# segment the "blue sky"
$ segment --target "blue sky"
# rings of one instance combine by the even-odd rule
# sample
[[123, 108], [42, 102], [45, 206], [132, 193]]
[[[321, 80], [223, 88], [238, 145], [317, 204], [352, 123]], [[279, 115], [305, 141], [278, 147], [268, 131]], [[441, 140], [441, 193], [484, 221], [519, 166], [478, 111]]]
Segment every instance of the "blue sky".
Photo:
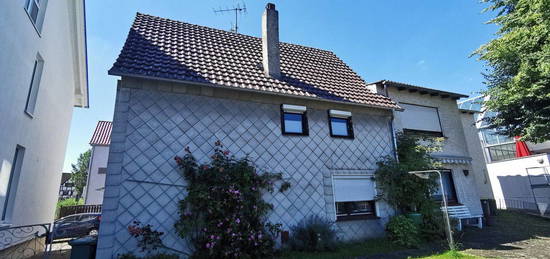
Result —
[[[279, 12], [281, 41], [299, 44], [333, 51], [368, 82], [386, 79], [470, 95], [474, 95], [483, 88], [483, 64], [470, 57], [471, 52], [494, 37], [496, 26], [484, 24], [493, 15], [480, 12], [485, 6], [474, 0], [431, 0], [415, 1], [389, 0], [337, 1], [321, 0], [309, 1], [273, 0]], [[89, 148], [88, 143], [98, 120], [112, 120], [117, 77], [107, 75], [107, 71], [116, 59], [127, 35], [136, 12], [144, 13], [210, 27], [229, 30], [234, 19], [233, 14], [214, 14], [213, 10], [245, 3], [248, 12], [239, 17], [239, 33], [255, 36], [260, 36], [262, 14], [266, 1], [250, 0], [202, 0], [198, 1], [182, 0], [86, 0], [90, 104], [90, 109], [75, 108], [64, 167], [64, 171], [70, 171], [70, 164], [75, 163], [79, 154]]]

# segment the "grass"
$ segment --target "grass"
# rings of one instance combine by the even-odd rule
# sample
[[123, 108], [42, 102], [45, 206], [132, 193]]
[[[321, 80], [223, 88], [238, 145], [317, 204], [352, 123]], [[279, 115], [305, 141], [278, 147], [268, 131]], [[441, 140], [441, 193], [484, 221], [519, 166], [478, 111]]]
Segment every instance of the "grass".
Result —
[[335, 251], [325, 252], [307, 252], [289, 251], [285, 251], [280, 258], [288, 259], [297, 258], [311, 259], [316, 258], [328, 259], [337, 258], [352, 258], [360, 256], [365, 256], [382, 253], [386, 253], [398, 250], [402, 250], [406, 248], [394, 244], [390, 241], [384, 238], [377, 239], [370, 239], [362, 242], [350, 243], [344, 243], [338, 246], [338, 247]]
[[414, 259], [481, 259], [484, 257], [480, 257], [471, 255], [461, 252], [453, 250], [442, 253], [424, 257], [417, 257]]

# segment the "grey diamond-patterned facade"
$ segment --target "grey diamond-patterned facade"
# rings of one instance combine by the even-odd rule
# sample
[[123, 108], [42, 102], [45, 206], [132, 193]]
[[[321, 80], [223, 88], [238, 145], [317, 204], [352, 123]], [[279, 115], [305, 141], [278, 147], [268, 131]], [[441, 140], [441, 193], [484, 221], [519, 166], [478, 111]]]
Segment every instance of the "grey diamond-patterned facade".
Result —
[[[378, 161], [385, 157], [395, 155], [395, 130], [408, 130], [407, 111], [402, 105], [434, 108], [439, 117], [439, 132], [446, 137], [445, 150], [433, 155], [444, 162], [454, 188], [449, 194], [475, 214], [481, 214], [481, 209], [474, 182], [475, 172], [468, 177], [466, 173], [478, 159], [470, 157], [465, 143], [461, 117], [455, 101], [462, 95], [385, 81], [368, 84], [332, 52], [285, 43], [278, 42], [278, 15], [273, 4], [268, 4], [264, 13], [263, 38], [258, 38], [141, 14], [137, 15], [121, 53], [109, 74], [121, 76], [118, 84], [97, 254], [98, 258], [113, 258], [122, 253], [136, 250], [136, 241], [127, 232], [128, 225], [135, 220], [151, 225], [163, 232], [163, 244], [174, 249], [185, 250], [185, 242], [174, 233], [173, 225], [178, 217], [177, 204], [185, 195], [185, 183], [173, 160], [174, 156], [182, 154], [187, 145], [201, 162], [206, 162], [212, 153], [215, 141], [219, 140], [237, 157], [250, 156], [258, 167], [266, 171], [281, 172], [292, 187], [284, 193], [265, 194], [265, 199], [275, 206], [268, 220], [282, 224], [285, 231], [308, 215], [319, 215], [335, 221], [339, 237], [348, 240], [382, 236], [387, 222], [394, 211], [384, 201], [375, 199], [377, 192], [372, 178]], [[341, 217], [337, 202], [366, 202], [368, 208], [362, 211], [367, 217]], [[429, 127], [433, 110], [420, 110]], [[300, 116], [302, 123], [286, 119], [286, 113]], [[335, 131], [343, 129], [345, 136], [338, 136]], [[344, 121], [344, 129], [337, 126]]]

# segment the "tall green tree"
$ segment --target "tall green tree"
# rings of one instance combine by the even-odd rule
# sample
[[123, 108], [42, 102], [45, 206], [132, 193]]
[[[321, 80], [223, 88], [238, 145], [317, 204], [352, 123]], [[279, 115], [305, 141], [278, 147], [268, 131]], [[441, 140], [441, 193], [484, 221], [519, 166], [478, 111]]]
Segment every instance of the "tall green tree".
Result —
[[83, 193], [84, 188], [87, 182], [87, 173], [89, 165], [91, 155], [91, 151], [90, 149], [85, 152], [80, 154], [77, 160], [76, 164], [71, 164], [72, 168], [72, 173], [71, 178], [75, 185], [76, 193], [77, 191], [76, 198], [77, 200], [81, 198]]
[[496, 34], [497, 37], [474, 52], [489, 68], [484, 75], [488, 89], [483, 93], [491, 97], [484, 104], [488, 110], [496, 112], [496, 115], [488, 120], [491, 125], [502, 133], [512, 136], [520, 136], [525, 140], [536, 142], [550, 140], [550, 0], [482, 0], [490, 5], [485, 11], [491, 11], [496, 13], [496, 17], [488, 22], [500, 26]]

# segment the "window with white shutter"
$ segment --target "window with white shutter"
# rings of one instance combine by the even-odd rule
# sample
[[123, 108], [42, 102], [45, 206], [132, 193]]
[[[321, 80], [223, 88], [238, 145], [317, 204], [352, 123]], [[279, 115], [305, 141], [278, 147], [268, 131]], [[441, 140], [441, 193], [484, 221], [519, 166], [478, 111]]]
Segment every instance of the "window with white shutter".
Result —
[[334, 195], [336, 210], [336, 214], [337, 220], [345, 220], [358, 219], [371, 218], [376, 216], [375, 203], [374, 198], [376, 194], [374, 180], [369, 176], [342, 176], [333, 176]]
[[404, 133], [409, 134], [414, 134], [434, 136], [443, 136], [440, 121], [438, 110], [436, 107], [432, 107], [417, 105], [401, 103], [399, 104], [404, 110], [400, 115], [400, 117]]

